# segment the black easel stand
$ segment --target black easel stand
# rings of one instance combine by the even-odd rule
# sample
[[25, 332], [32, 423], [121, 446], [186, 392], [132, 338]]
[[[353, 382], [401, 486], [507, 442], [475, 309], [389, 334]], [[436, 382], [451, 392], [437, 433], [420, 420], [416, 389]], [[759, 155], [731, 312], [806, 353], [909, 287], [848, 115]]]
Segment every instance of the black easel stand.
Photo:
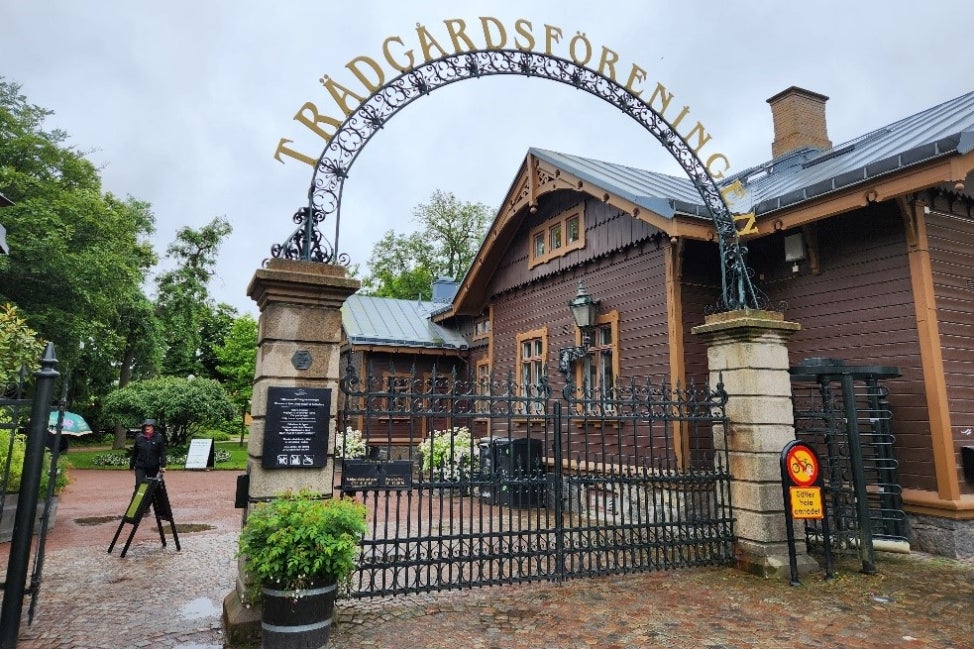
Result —
[[125, 556], [143, 517], [151, 504], [155, 517], [161, 541], [163, 547], [167, 546], [162, 520], [169, 521], [177, 552], [181, 550], [170, 503], [164, 481], [160, 478], [147, 478], [145, 482], [139, 484], [133, 494], [132, 498], [112, 541], [107, 552], [111, 553], [126, 523], [132, 524], [132, 529], [121, 552], [120, 557]]

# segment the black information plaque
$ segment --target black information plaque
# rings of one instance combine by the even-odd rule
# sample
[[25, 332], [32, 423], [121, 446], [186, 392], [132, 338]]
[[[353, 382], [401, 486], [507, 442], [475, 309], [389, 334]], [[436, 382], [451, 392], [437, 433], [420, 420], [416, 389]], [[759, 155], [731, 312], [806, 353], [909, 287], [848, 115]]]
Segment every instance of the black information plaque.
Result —
[[364, 460], [345, 460], [343, 464], [341, 489], [347, 492], [376, 490], [407, 490], [411, 488], [411, 474], [413, 466], [411, 461], [405, 460], [398, 460], [379, 462]]
[[320, 468], [326, 465], [327, 457], [329, 420], [331, 408], [331, 388], [297, 388], [269, 387], [264, 435], [262, 467], [267, 469], [282, 468]]

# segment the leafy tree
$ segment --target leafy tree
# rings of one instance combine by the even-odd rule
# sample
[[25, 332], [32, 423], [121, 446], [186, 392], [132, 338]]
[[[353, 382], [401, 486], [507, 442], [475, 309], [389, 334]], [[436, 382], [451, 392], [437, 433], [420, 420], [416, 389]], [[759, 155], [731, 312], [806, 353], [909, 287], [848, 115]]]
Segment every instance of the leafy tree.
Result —
[[18, 85], [0, 79], [0, 191], [15, 203], [2, 211], [11, 253], [0, 259], [0, 302], [12, 302], [41, 337], [54, 343], [62, 376], [72, 370], [72, 393], [87, 403], [117, 379], [127, 331], [120, 314], [143, 297], [140, 290], [149, 269], [157, 261], [148, 239], [154, 228], [154, 218], [147, 204], [131, 198], [123, 200], [103, 192], [96, 168], [84, 155], [66, 144], [67, 135], [60, 130], [44, 131], [44, 123], [53, 113], [28, 103]]
[[44, 348], [44, 343], [38, 337], [36, 332], [29, 328], [14, 305], [7, 304], [0, 307], [0, 386], [4, 387], [17, 382], [23, 367], [29, 371], [38, 367], [40, 358]]
[[[155, 317], [155, 305], [139, 292], [120, 310], [120, 330], [124, 335], [117, 388], [125, 388], [133, 378], [144, 379], [154, 376], [160, 366], [164, 343], [161, 322]], [[113, 449], [125, 448], [126, 440], [126, 428], [120, 423], [115, 423]], [[98, 394], [106, 394], [111, 390], [106, 388]]]
[[176, 268], [158, 275], [157, 315], [163, 323], [165, 335], [165, 352], [162, 365], [162, 373], [173, 376], [209, 376], [202, 360], [204, 341], [204, 326], [210, 325], [211, 340], [207, 341], [210, 345], [220, 342], [212, 334], [223, 326], [223, 332], [227, 332], [233, 317], [211, 305], [207, 285], [213, 274], [219, 247], [232, 230], [228, 220], [218, 216], [208, 224], [197, 230], [185, 226], [177, 232], [176, 240], [167, 248], [167, 256], [176, 262]]
[[155, 418], [166, 433], [170, 444], [174, 447], [183, 446], [197, 430], [206, 427], [215, 427], [235, 416], [235, 408], [223, 386], [216, 380], [204, 378], [189, 379], [169, 376], [141, 381], [135, 381], [105, 397], [103, 407], [105, 415], [127, 426], [136, 426], [146, 418]]
[[251, 400], [256, 361], [258, 328], [256, 320], [248, 314], [244, 315], [234, 320], [231, 329], [222, 344], [214, 347], [214, 352], [219, 362], [217, 369], [223, 380], [225, 388], [238, 408], [246, 408]]
[[418, 233], [407, 235], [398, 235], [390, 229], [374, 247], [368, 264], [371, 273], [364, 281], [364, 286], [368, 292], [380, 297], [390, 297], [403, 299], [430, 298], [435, 265], [432, 247], [429, 241]]
[[198, 357], [201, 370], [200, 376], [211, 378], [222, 379], [222, 374], [219, 369], [220, 362], [216, 349], [224, 344], [226, 338], [231, 332], [237, 317], [237, 312], [235, 308], [225, 303], [221, 303], [214, 305], [207, 303], [207, 308], [202, 317], [200, 333], [200, 346]]
[[422, 227], [418, 232], [406, 235], [388, 231], [374, 247], [368, 263], [370, 274], [363, 282], [367, 291], [378, 296], [405, 299], [430, 298], [433, 279], [443, 277], [458, 280], [465, 274], [478, 250], [492, 217], [492, 210], [484, 204], [461, 202], [451, 193], [435, 190], [427, 203], [419, 204], [413, 211], [414, 220]]

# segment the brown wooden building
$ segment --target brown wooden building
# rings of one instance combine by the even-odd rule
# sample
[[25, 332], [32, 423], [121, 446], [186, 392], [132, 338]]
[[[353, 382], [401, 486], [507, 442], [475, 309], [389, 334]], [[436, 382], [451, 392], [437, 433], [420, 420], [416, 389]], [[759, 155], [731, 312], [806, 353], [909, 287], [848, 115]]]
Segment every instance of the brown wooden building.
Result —
[[[743, 237], [756, 285], [787, 318], [802, 325], [788, 345], [793, 365], [813, 356], [840, 360], [852, 365], [897, 367], [901, 376], [887, 382], [904, 510], [910, 515], [912, 540], [924, 549], [959, 556], [974, 556], [974, 222], [974, 91], [834, 147], [827, 136], [824, 96], [793, 87], [769, 99], [774, 119], [773, 158], [721, 183], [725, 187], [740, 183], [734, 211], [755, 211], [757, 233]], [[433, 348], [386, 339], [380, 344], [350, 336], [347, 353], [359, 353], [358, 363], [402, 353], [455, 359], [479, 379], [512, 371], [522, 385], [533, 384], [544, 374], [555, 392], [565, 384], [558, 371], [559, 353], [583, 341], [567, 306], [582, 285], [598, 303], [598, 318], [582, 362], [573, 364], [575, 382], [597, 392], [633, 376], [667, 380], [672, 385], [707, 380], [706, 347], [691, 331], [716, 303], [720, 290], [719, 263], [712, 222], [689, 180], [540, 149], [529, 149], [478, 254], [450, 304], [417, 315], [463, 339]]]

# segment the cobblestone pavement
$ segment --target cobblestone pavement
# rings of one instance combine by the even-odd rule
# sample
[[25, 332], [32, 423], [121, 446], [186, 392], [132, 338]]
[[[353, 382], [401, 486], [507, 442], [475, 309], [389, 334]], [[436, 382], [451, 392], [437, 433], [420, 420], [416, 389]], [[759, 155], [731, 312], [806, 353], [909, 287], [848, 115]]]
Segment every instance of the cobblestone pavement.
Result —
[[[841, 560], [836, 580], [825, 581], [820, 574], [803, 577], [801, 586], [754, 577], [729, 568], [697, 569], [489, 588], [395, 599], [342, 601], [328, 648], [472, 648], [497, 649], [598, 647], [608, 649], [646, 647], [740, 649], [809, 646], [844, 649], [902, 648], [974, 649], [974, 564], [925, 556], [880, 553], [877, 575], [860, 574], [856, 561]], [[241, 515], [232, 505], [236, 474], [232, 472], [170, 472], [166, 479], [176, 522], [183, 526], [209, 526], [209, 530], [180, 532], [181, 551], [176, 551], [171, 539], [164, 549], [153, 524], [143, 522], [124, 560], [118, 553], [130, 529], [127, 525], [113, 554], [106, 552], [131, 492], [131, 473], [74, 471], [74, 482], [63, 496], [49, 541], [43, 582], [32, 626], [22, 625], [20, 649], [180, 648], [215, 649], [224, 646], [220, 620], [222, 599], [232, 588], [237, 569], [234, 554]], [[4, 550], [0, 549], [0, 565], [7, 565]]]

